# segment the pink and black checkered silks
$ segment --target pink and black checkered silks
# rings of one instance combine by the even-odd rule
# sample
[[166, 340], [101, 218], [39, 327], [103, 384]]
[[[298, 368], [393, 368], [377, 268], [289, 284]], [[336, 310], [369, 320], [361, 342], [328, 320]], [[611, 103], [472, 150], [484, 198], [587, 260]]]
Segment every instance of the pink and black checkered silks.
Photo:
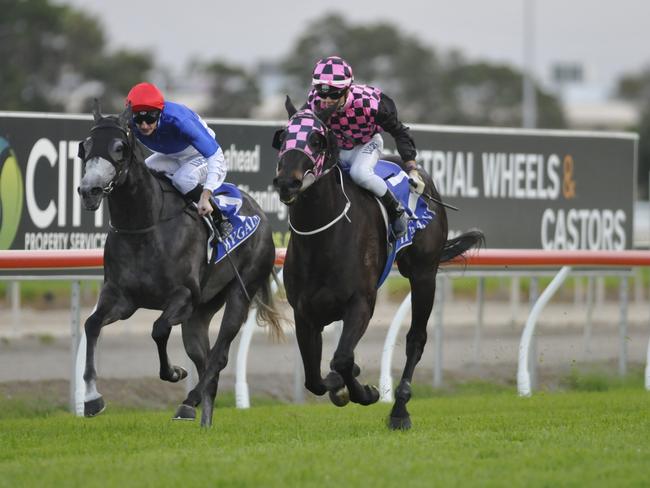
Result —
[[318, 61], [313, 72], [313, 80], [312, 82], [314, 85], [323, 84], [339, 87], [345, 87], [350, 85], [353, 80], [353, 73], [351, 67], [341, 57], [332, 56]]
[[[379, 106], [381, 91], [374, 87], [356, 84], [350, 87], [343, 109], [335, 112], [328, 121], [328, 125], [336, 135], [340, 149], [350, 150], [357, 145], [367, 143], [374, 134], [384, 131], [377, 124], [375, 119]], [[314, 88], [308, 95], [308, 106], [317, 113], [326, 107]]]
[[279, 155], [280, 157], [289, 150], [297, 150], [302, 152], [308, 156], [314, 164], [314, 173], [316, 177], [321, 174], [325, 158], [325, 152], [315, 154], [308, 142], [309, 135], [315, 132], [326, 136], [326, 127], [314, 114], [310, 109], [302, 110], [293, 115], [289, 121], [286, 129], [285, 136]]

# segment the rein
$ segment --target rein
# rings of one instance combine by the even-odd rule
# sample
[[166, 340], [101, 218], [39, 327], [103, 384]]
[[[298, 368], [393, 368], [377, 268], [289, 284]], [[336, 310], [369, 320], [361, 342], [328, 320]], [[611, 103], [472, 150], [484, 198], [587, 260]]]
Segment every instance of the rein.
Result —
[[[159, 224], [173, 220], [177, 218], [183, 214], [190, 207], [187, 205], [179, 212], [169, 217], [163, 219], [162, 216], [164, 205], [161, 205], [159, 216], [157, 220], [151, 225], [145, 228], [137, 229], [125, 229], [114, 227], [109, 219], [109, 231], [114, 233], [125, 234], [144, 234], [153, 231]], [[166, 190], [163, 188], [161, 183], [157, 177], [156, 180], [161, 188], [164, 194]]]
[[[342, 172], [339, 166], [335, 165], [336, 169], [338, 170], [341, 183], [341, 187], [343, 195], [345, 196], [346, 202], [345, 206], [342, 212], [335, 218], [327, 224], [314, 230], [310, 231], [300, 231], [292, 225], [289, 214], [287, 217], [289, 226], [292, 231], [299, 235], [307, 236], [308, 235], [314, 235], [324, 231], [329, 228], [335, 224], [344, 217], [351, 223], [351, 221], [347, 214], [351, 206], [349, 198], [345, 192], [343, 179]], [[321, 173], [321, 177], [328, 173], [331, 170], [328, 170], [322, 174]]]

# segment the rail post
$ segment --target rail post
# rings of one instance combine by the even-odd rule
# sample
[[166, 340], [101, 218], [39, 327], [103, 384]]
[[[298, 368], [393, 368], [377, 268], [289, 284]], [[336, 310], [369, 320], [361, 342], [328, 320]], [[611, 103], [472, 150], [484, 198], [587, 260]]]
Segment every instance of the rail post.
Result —
[[520, 341], [517, 377], [518, 394], [521, 396], [527, 397], [531, 395], [531, 381], [529, 369], [529, 362], [530, 348], [537, 320], [541, 312], [555, 292], [562, 284], [572, 269], [568, 266], [563, 266], [544, 291], [534, 305], [529, 315]]

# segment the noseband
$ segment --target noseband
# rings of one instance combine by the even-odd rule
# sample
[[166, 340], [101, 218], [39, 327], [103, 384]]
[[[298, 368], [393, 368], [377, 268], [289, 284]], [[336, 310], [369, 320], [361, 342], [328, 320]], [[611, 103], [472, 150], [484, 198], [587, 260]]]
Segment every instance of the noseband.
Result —
[[[338, 169], [341, 183], [341, 190], [346, 200], [344, 208], [338, 215], [325, 225], [309, 231], [298, 230], [291, 222], [290, 216], [288, 216], [288, 225], [295, 234], [306, 236], [314, 235], [323, 232], [344, 218], [351, 222], [347, 214], [351, 206], [350, 200], [345, 192], [342, 173], [338, 161], [324, 170], [325, 163], [332, 159], [333, 151], [330, 145], [330, 138], [331, 130], [316, 114], [309, 110], [296, 112], [290, 120], [286, 132], [286, 137], [283, 142], [279, 156], [281, 157], [289, 151], [299, 151], [306, 155], [313, 163], [312, 167], [303, 172], [303, 184], [300, 191], [303, 191], [329, 172], [334, 168]], [[317, 134], [323, 136], [325, 140], [325, 147], [315, 151], [309, 141]]]

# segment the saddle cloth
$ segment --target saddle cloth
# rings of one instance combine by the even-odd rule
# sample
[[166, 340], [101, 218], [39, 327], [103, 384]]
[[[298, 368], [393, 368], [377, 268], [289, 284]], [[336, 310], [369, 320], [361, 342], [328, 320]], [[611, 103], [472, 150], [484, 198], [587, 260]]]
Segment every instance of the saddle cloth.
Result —
[[235, 185], [228, 183], [222, 183], [222, 185], [214, 191], [213, 195], [224, 217], [228, 219], [233, 226], [233, 231], [221, 241], [214, 240], [214, 234], [210, 223], [208, 217], [204, 217], [205, 222], [211, 232], [211, 236], [208, 240], [208, 245], [207, 254], [208, 262], [219, 262], [226, 256], [226, 252], [231, 252], [249, 238], [258, 229], [261, 219], [259, 215], [240, 215], [239, 212], [242, 206], [242, 196], [240, 191]]
[[[397, 164], [383, 160], [379, 160], [375, 167], [375, 173], [386, 182], [389, 189], [401, 203], [409, 217], [407, 233], [402, 237], [393, 243], [387, 238], [388, 257], [383, 271], [377, 284], [377, 289], [382, 285], [389, 273], [398, 252], [412, 244], [413, 237], [418, 230], [423, 229], [435, 218], [435, 212], [429, 208], [426, 201], [421, 195], [411, 192], [408, 176]], [[388, 218], [383, 205], [376, 199], [383, 213], [386, 227], [386, 236], [390, 235]]]

